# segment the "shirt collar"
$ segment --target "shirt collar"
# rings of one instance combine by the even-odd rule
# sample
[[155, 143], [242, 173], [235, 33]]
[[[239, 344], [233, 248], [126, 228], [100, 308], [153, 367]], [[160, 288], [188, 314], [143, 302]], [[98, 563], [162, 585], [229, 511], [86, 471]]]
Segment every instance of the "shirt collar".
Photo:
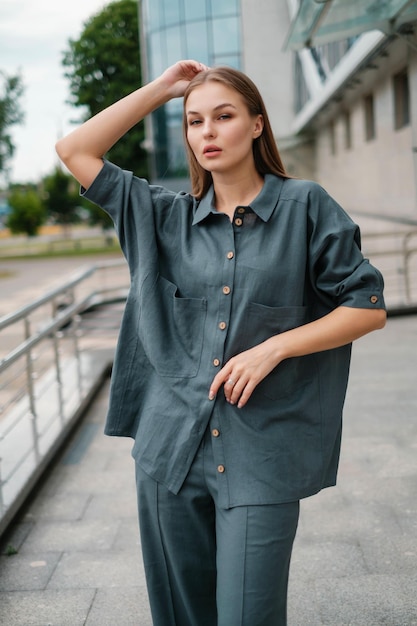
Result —
[[[255, 212], [257, 216], [265, 222], [269, 220], [278, 202], [284, 179], [272, 174], [266, 174], [264, 178], [264, 184], [260, 192], [251, 203], [249, 206]], [[193, 225], [197, 224], [204, 220], [210, 213], [217, 213], [214, 204], [214, 190], [212, 185], [206, 194], [199, 202], [196, 209], [193, 221]]]

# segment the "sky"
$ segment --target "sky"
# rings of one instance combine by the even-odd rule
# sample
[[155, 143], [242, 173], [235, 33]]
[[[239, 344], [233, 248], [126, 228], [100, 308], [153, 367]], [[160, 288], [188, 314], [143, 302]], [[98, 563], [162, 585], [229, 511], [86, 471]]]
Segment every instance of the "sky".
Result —
[[70, 0], [66, 2], [59, 0], [0, 0], [0, 70], [14, 76], [20, 70], [25, 88], [25, 92], [20, 101], [25, 115], [24, 124], [10, 128], [15, 148], [15, 155], [11, 163], [10, 181], [15, 182], [36, 182], [52, 171], [57, 163], [57, 159], [54, 146], [58, 137], [69, 132], [75, 125], [70, 122], [81, 118], [82, 109], [70, 106], [65, 102], [70, 98], [69, 82], [64, 76], [64, 69], [61, 63], [62, 53], [68, 49], [68, 39], [79, 39], [85, 22], [108, 4], [108, 0]]

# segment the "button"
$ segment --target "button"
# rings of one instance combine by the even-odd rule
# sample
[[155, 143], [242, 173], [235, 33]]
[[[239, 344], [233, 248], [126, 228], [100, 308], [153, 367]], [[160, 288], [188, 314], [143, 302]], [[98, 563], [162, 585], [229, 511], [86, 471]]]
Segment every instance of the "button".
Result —
[[225, 295], [226, 295], [230, 294], [231, 290], [232, 289], [228, 286], [224, 286], [222, 290]]
[[217, 367], [218, 366], [220, 365], [220, 360], [216, 358], [213, 361], [213, 365]]
[[240, 226], [244, 223], [243, 222], [242, 218], [236, 218], [234, 222], [236, 226]]
[[234, 253], [233, 251], [229, 251], [227, 254], [227, 258], [230, 260], [234, 258]]
[[220, 473], [224, 473], [225, 471], [225, 467], [222, 465], [218, 465], [217, 470]]
[[227, 322], [220, 322], [219, 325], [218, 324], [220, 330], [222, 330], [226, 329], [227, 324], [225, 323]]
[[218, 429], [214, 428], [213, 427], [212, 434], [215, 438], [219, 437], [220, 433]]
[[378, 302], [378, 296], [374, 295], [370, 297], [370, 302], [374, 304]]
[[239, 207], [237, 210], [238, 213], [243, 214], [244, 214], [246, 209], [243, 207]]

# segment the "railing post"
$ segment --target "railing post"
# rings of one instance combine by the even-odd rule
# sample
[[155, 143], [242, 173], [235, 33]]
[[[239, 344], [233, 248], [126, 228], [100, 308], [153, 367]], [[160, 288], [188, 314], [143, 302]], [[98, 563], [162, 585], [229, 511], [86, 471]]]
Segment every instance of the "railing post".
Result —
[[[2, 459], [0, 456], [0, 516], [3, 514], [4, 508], [3, 487], [2, 469], [1, 464], [2, 466]], [[0, 442], [2, 438], [3, 437], [0, 437]]]
[[[32, 357], [32, 351], [29, 349], [26, 354], [26, 361], [28, 394], [30, 411], [29, 417], [31, 421], [33, 442], [35, 457], [36, 461], [38, 461], [40, 457], [39, 448], [39, 437], [37, 425], [37, 417], [35, 393], [33, 381], [34, 377]], [[30, 339], [30, 322], [28, 317], [24, 317], [25, 339]]]
[[81, 364], [81, 352], [79, 348], [79, 338], [81, 334], [80, 328], [81, 316], [76, 314], [73, 319], [74, 329], [73, 334], [74, 352], [76, 361], [77, 373], [78, 385], [79, 397], [82, 398], [83, 392], [83, 380]]
[[404, 236], [403, 241], [402, 250], [403, 256], [404, 278], [406, 301], [407, 304], [411, 304], [412, 300], [411, 287], [410, 271], [409, 264], [409, 260], [413, 253], [413, 250], [409, 250], [408, 246], [411, 238], [416, 235], [416, 231], [410, 231]]
[[64, 401], [62, 384], [61, 367], [60, 356], [59, 339], [62, 338], [63, 334], [61, 331], [54, 331], [53, 336], [54, 356], [55, 362], [56, 378], [58, 395], [59, 413], [60, 418], [63, 425], [65, 420], [64, 405]]

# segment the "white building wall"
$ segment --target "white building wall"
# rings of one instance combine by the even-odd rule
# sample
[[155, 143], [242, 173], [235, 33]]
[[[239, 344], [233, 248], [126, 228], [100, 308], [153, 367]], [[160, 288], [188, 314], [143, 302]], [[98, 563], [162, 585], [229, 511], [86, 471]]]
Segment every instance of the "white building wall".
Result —
[[243, 71], [252, 78], [259, 89], [265, 102], [274, 135], [285, 166], [288, 172], [301, 178], [312, 178], [312, 152], [313, 144], [294, 137], [292, 131], [294, 116], [294, 52], [283, 50], [290, 26], [290, 16], [286, 0], [241, 0]]
[[[313, 176], [349, 211], [358, 211], [380, 215], [413, 218], [417, 218], [416, 195], [416, 177], [413, 153], [413, 133], [417, 136], [416, 127], [416, 106], [412, 107], [417, 95], [417, 66], [414, 56], [404, 44], [400, 44], [389, 56], [378, 60], [379, 70], [374, 81], [369, 74], [355, 94], [342, 102], [334, 117], [336, 144], [336, 153], [332, 155], [328, 120], [316, 132], [316, 166]], [[412, 120], [411, 124], [399, 130], [394, 130], [394, 108], [393, 75], [402, 69], [407, 63], [409, 68], [410, 84], [414, 85], [414, 94], [410, 108]], [[374, 140], [366, 141], [363, 101], [364, 93], [374, 93], [376, 136]], [[345, 147], [343, 109], [350, 110], [352, 146], [350, 150]]]
[[286, 0], [241, 0], [242, 30], [243, 70], [255, 83], [261, 92], [267, 108], [274, 134], [279, 142], [289, 134], [294, 115], [293, 110], [293, 54], [289, 52], [283, 52], [283, 48], [290, 24], [290, 20]]

